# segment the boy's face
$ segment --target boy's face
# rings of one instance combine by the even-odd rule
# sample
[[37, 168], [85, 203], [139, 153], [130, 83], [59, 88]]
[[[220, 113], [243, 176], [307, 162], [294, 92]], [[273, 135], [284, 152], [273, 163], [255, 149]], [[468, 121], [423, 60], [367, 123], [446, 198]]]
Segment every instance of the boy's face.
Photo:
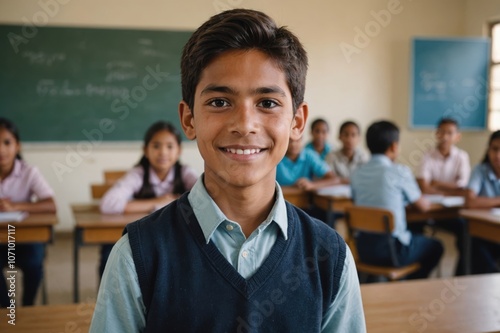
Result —
[[353, 125], [350, 125], [345, 127], [342, 131], [339, 136], [339, 140], [341, 141], [344, 148], [350, 150], [354, 150], [357, 146], [359, 142], [360, 138], [359, 131], [357, 127]]
[[288, 147], [286, 154], [287, 157], [292, 160], [295, 161], [295, 160], [299, 155], [302, 149], [302, 144], [300, 139], [296, 140], [292, 139], [290, 139]]
[[457, 128], [454, 124], [443, 124], [438, 127], [436, 133], [437, 143], [439, 148], [449, 149], [453, 145], [458, 142], [460, 138], [460, 134]]
[[264, 182], [274, 187], [276, 166], [284, 156], [288, 146], [289, 139], [300, 139], [307, 117], [307, 108], [305, 104], [300, 105], [294, 117], [292, 99], [285, 75], [270, 58], [260, 51], [249, 51], [228, 51], [215, 58], [203, 71], [195, 91], [194, 110], [190, 110], [184, 100], [180, 103], [179, 112], [183, 129], [189, 139], [197, 139], [198, 147], [205, 163], [205, 183], [217, 183], [220, 188], [226, 186], [248, 187]]
[[490, 144], [487, 152], [489, 159], [490, 163], [495, 171], [500, 169], [500, 139], [494, 139]]
[[13, 134], [8, 130], [4, 128], [0, 128], [0, 168], [4, 170], [9, 170], [13, 165], [17, 155], [20, 150], [20, 144], [16, 140]]
[[312, 130], [311, 135], [312, 133], [312, 139], [314, 143], [319, 145], [323, 145], [327, 142], [329, 132], [327, 124], [324, 123], [324, 122], [320, 122], [316, 124]]

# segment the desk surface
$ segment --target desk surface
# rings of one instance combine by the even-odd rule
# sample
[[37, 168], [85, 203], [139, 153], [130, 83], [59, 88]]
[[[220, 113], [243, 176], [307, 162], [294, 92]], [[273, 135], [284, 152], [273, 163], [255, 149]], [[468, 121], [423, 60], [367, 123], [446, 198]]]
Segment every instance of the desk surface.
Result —
[[53, 226], [58, 223], [57, 215], [53, 213], [30, 213], [26, 218], [21, 221], [1, 222], [0, 227], [5, 226], [10, 223], [20, 228], [31, 227], [36, 226], [34, 227], [43, 226]]
[[7, 315], [10, 313], [4, 308], [0, 309], [0, 332], [30, 333], [33, 332], [43, 333], [66, 332], [88, 332], [94, 309], [94, 303], [83, 303], [79, 304], [72, 304], [58, 305], [42, 306], [24, 307], [16, 308], [15, 317], [15, 326], [8, 324], [9, 317]]
[[361, 285], [361, 289], [368, 333], [389, 332], [500, 332], [500, 274], [494, 274], [470, 276], [446, 279], [421, 280]]
[[[23, 221], [3, 222], [0, 223], [0, 243], [7, 243], [9, 231], [12, 237], [14, 237], [17, 243], [28, 243], [37, 242], [48, 243], [52, 241], [53, 235], [53, 226], [58, 223], [57, 215], [53, 213], [31, 213]], [[15, 227], [13, 230], [11, 227], [8, 231], [8, 224]]]
[[460, 216], [468, 220], [468, 227], [469, 235], [474, 237], [478, 237], [489, 241], [496, 242], [500, 243], [500, 216], [492, 214], [490, 209], [485, 209], [481, 210], [479, 209], [464, 209], [460, 211]]
[[75, 204], [71, 206], [73, 211], [77, 228], [116, 228], [120, 227], [123, 228], [127, 224], [140, 219], [147, 215], [143, 213], [127, 214], [103, 214], [99, 212], [97, 204]]

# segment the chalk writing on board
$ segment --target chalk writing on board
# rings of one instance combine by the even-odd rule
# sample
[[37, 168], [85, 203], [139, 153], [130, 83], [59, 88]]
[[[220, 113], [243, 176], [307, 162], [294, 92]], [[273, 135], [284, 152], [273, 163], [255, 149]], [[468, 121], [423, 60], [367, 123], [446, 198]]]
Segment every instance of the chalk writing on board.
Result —
[[79, 96], [96, 97], [102, 97], [106, 99], [125, 98], [129, 95], [129, 90], [127, 87], [108, 85], [100, 85], [89, 83], [83, 85], [79, 84], [72, 84], [68, 79], [61, 82], [50, 79], [43, 79], [38, 81], [36, 88], [36, 92], [38, 96], [43, 97], [49, 96], [50, 97], [58, 96], [67, 97]]
[[66, 60], [66, 54], [62, 53], [57, 53], [47, 54], [43, 52], [37, 51], [39, 52], [31, 51], [25, 51], [21, 53], [22, 57], [29, 59], [28, 60], [30, 65], [31, 64], [51, 66], [55, 63], [58, 62], [62, 62]]

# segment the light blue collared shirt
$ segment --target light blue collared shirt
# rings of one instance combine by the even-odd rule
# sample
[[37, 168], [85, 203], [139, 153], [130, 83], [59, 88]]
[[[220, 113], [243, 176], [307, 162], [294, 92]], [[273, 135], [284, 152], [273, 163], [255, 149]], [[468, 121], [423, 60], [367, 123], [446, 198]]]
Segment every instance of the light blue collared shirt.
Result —
[[292, 186], [301, 178], [305, 178], [312, 180], [315, 178], [323, 178], [327, 172], [331, 170], [328, 164], [323, 160], [320, 157], [316, 152], [309, 150], [303, 149], [295, 161], [292, 160], [285, 156], [277, 166], [276, 179], [281, 186]]
[[331, 144], [327, 142], [325, 142], [325, 145], [323, 151], [320, 153], [318, 153], [315, 149], [312, 141], [308, 143], [307, 143], [305, 147], [305, 149], [310, 150], [319, 155], [322, 160], [325, 160], [327, 155], [333, 150], [333, 148]]
[[[260, 267], [270, 252], [280, 232], [288, 240], [288, 222], [285, 202], [280, 187], [276, 184], [276, 201], [269, 215], [247, 239], [243, 233], [240, 225], [236, 222], [228, 220], [208, 194], [200, 177], [188, 195], [188, 199], [208, 243], [211, 239], [224, 256], [243, 277], [248, 278]], [[91, 325], [90, 332], [142, 332], [146, 326], [145, 309], [127, 233], [114, 246], [107, 263], [101, 282], [95, 310]], [[322, 332], [366, 332], [363, 310], [358, 279], [353, 258], [349, 248], [347, 248], [343, 271], [340, 281], [339, 290], [335, 300], [331, 305], [322, 320]]]
[[489, 164], [479, 164], [474, 168], [469, 181], [468, 188], [474, 192], [478, 196], [493, 197], [500, 196], [500, 179], [497, 178], [495, 174], [491, 168]]
[[395, 226], [393, 232], [394, 237], [398, 238], [401, 243], [409, 246], [411, 239], [411, 234], [407, 229], [405, 206], [416, 201], [421, 197], [421, 192], [411, 171], [408, 167], [403, 165], [394, 163], [386, 156], [382, 154], [375, 154], [367, 163], [357, 168], [354, 172], [351, 178], [352, 197], [356, 205], [382, 208], [390, 210], [394, 214]]

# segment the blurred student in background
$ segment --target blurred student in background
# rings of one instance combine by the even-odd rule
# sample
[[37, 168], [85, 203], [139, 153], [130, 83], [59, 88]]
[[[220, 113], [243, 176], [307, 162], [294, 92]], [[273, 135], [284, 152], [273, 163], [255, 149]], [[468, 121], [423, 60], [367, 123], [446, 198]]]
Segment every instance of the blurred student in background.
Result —
[[319, 155], [322, 160], [324, 160], [328, 154], [332, 151], [332, 147], [328, 141], [329, 135], [329, 126], [326, 120], [320, 118], [316, 118], [311, 124], [311, 131], [312, 141], [305, 145], [305, 149], [310, 150], [315, 152]]
[[[12, 122], [4, 118], [0, 118], [0, 212], [23, 211], [30, 213], [56, 213], [56, 206], [54, 200], [54, 192], [37, 168], [29, 165], [23, 161], [20, 152], [21, 147], [19, 131]], [[23, 283], [22, 302], [23, 306], [33, 305], [38, 288], [43, 277], [43, 262], [45, 254], [45, 245], [40, 243], [32, 243], [30, 244], [16, 244], [15, 251], [15, 265], [23, 271]], [[5, 277], [0, 282], [0, 301], [1, 307], [6, 307], [10, 304]], [[7, 265], [8, 249], [7, 245], [0, 245], [0, 269]]]
[[368, 155], [359, 148], [360, 137], [361, 133], [358, 124], [352, 121], [346, 121], [340, 126], [338, 139], [342, 142], [342, 147], [335, 151], [331, 152], [327, 155], [325, 160], [330, 166], [336, 175], [344, 180], [344, 182], [348, 182], [353, 171], [359, 166], [367, 162], [368, 160]]
[[[106, 193], [101, 201], [100, 208], [102, 213], [109, 214], [136, 213], [150, 213], [166, 205], [176, 199], [186, 191], [190, 190], [198, 178], [197, 172], [189, 166], [182, 165], [179, 160], [181, 152], [181, 134], [171, 123], [159, 121], [150, 126], [145, 135], [144, 140], [143, 155], [138, 164], [131, 170], [110, 189]], [[101, 261], [99, 271], [101, 277], [113, 244], [103, 245], [101, 252]]]
[[[500, 131], [496, 131], [490, 135], [487, 151], [481, 164], [477, 165], [473, 171], [468, 186], [468, 193], [466, 197], [466, 206], [469, 208], [491, 208], [500, 207]], [[473, 238], [472, 241], [472, 273], [478, 274], [500, 272], [500, 244]]]

